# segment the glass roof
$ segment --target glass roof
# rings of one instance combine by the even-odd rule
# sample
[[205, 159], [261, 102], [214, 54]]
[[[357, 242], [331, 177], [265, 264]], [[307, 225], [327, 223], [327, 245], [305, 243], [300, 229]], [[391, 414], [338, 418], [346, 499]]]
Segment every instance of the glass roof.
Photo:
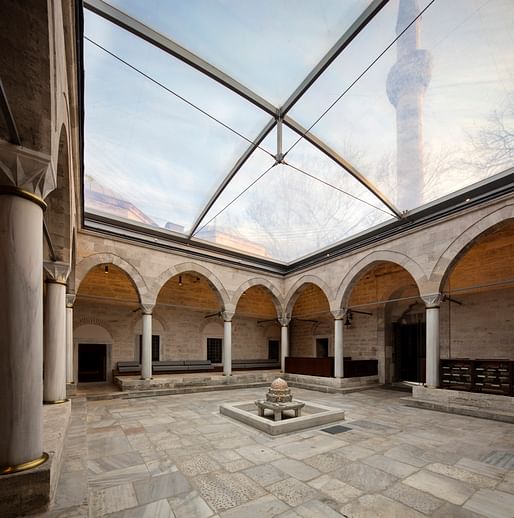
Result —
[[507, 171], [514, 166], [514, 62], [512, 58], [514, 3], [510, 0], [370, 0], [268, 1], [231, 0], [157, 1], [149, 5], [135, 0], [85, 0], [84, 22], [85, 106], [85, 162], [84, 185], [85, 212], [166, 230], [185, 238], [288, 264], [408, 215], [414, 210]]

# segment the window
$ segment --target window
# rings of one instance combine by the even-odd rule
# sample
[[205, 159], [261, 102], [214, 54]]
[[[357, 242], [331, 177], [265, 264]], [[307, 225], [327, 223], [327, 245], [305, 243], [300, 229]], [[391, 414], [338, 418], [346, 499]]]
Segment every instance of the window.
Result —
[[[161, 360], [160, 359], [160, 336], [158, 335], [152, 335], [152, 362]], [[141, 364], [142, 360], [142, 335], [139, 335], [139, 361]]]
[[222, 363], [222, 338], [207, 338], [207, 359], [214, 363]]
[[268, 359], [273, 360], [279, 360], [279, 353], [280, 349], [279, 344], [280, 344], [279, 340], [271, 339], [269, 340], [268, 341]]

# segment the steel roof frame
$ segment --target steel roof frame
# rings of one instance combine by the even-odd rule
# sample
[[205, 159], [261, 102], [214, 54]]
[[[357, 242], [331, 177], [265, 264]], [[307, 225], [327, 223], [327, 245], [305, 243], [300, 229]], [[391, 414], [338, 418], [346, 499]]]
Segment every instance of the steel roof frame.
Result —
[[[449, 214], [466, 206], [472, 206], [497, 195], [512, 192], [513, 186], [514, 168], [509, 169], [490, 182], [486, 180], [414, 210], [403, 213], [371, 182], [359, 171], [320, 139], [311, 133], [287, 114], [319, 77], [390, 0], [374, 0], [361, 14], [300, 84], [282, 106], [278, 108], [233, 78], [168, 38], [101, 0], [83, 0], [83, 5], [88, 9], [193, 67], [247, 100], [273, 117], [261, 131], [254, 141], [239, 158], [227, 175], [220, 183], [197, 217], [189, 234], [183, 237], [177, 237], [178, 242], [195, 244], [213, 251], [217, 249], [224, 254], [249, 258], [243, 253], [229, 251], [215, 245], [201, 244], [192, 238], [204, 218], [232, 179], [280, 120], [293, 131], [306, 140], [356, 179], [378, 198], [395, 216], [397, 220], [373, 230], [368, 234], [330, 245], [323, 250], [293, 261], [286, 265], [279, 262], [253, 258], [256, 264], [270, 268], [276, 264], [277, 273], [289, 273], [324, 261], [326, 256], [334, 257], [370, 240], [381, 239], [391, 234]], [[108, 227], [109, 218], [105, 218]], [[120, 222], [123, 228], [127, 225]]]
[[219, 184], [196, 218], [187, 237], [191, 239], [210, 210], [232, 179], [243, 166], [264, 139], [273, 129], [279, 119], [283, 118], [286, 125], [321, 151], [328, 157], [354, 177], [380, 200], [396, 217], [401, 218], [402, 214], [380, 190], [353, 166], [318, 138], [313, 135], [290, 117], [284, 117], [287, 113], [317, 79], [386, 4], [390, 0], [374, 0], [351, 25], [290, 96], [281, 108], [276, 107], [251, 90], [209, 63], [170, 39], [102, 0], [85, 0], [83, 4], [86, 8], [191, 66], [249, 101], [257, 107], [273, 116], [275, 120], [269, 121], [253, 142], [238, 159], [232, 168]]

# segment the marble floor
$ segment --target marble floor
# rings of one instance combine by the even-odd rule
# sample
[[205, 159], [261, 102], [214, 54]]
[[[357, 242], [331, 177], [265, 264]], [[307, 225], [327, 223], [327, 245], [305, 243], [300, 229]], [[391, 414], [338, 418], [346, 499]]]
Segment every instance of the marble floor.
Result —
[[54, 506], [44, 517], [204, 518], [211, 517], [358, 517], [477, 517], [514, 518], [514, 425], [406, 407], [399, 402], [402, 392], [380, 389], [341, 395], [294, 389], [295, 398], [344, 409], [346, 413], [345, 428], [335, 435], [322, 430], [333, 425], [273, 438], [219, 414], [219, 403], [262, 398], [264, 389], [237, 390], [121, 400], [89, 401], [79, 397], [72, 401], [72, 415], [65, 445], [63, 465]]

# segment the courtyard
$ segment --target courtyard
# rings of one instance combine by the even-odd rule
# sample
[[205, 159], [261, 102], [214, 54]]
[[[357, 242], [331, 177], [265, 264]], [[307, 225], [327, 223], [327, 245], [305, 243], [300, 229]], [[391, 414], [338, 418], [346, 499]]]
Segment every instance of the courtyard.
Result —
[[190, 394], [92, 401], [77, 397], [72, 400], [72, 415], [65, 442], [61, 474], [54, 505], [44, 517], [178, 517], [327, 517], [479, 517], [512, 518], [514, 514], [514, 425], [510, 424], [407, 407], [400, 402], [405, 393], [397, 390], [375, 389], [343, 395], [293, 389], [295, 399], [344, 409], [344, 421], [274, 438], [220, 414], [219, 404], [262, 398], [265, 388], [253, 388]]

